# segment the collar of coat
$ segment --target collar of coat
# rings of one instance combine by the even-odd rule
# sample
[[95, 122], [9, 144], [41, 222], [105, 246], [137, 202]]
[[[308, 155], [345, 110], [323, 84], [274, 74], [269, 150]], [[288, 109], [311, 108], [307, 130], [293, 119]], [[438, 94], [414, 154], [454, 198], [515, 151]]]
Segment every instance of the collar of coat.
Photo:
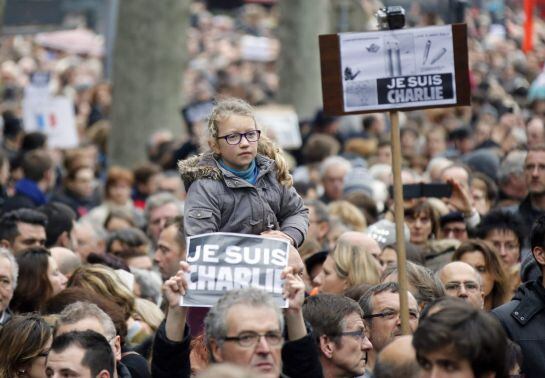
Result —
[[[184, 183], [186, 191], [187, 191], [192, 183], [199, 179], [210, 179], [219, 181], [234, 180], [241, 180], [240, 178], [220, 166], [213, 153], [209, 152], [204, 153], [178, 162], [178, 170]], [[274, 165], [274, 160], [270, 159], [263, 155], [259, 154], [256, 157], [256, 162], [259, 168], [259, 173], [258, 178], [270, 171]]]

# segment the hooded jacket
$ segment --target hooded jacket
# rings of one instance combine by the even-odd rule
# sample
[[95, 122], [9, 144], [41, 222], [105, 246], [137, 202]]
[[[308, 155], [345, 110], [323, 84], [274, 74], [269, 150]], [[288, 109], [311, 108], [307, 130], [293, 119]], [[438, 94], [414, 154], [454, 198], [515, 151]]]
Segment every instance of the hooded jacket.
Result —
[[521, 347], [523, 355], [523, 361], [522, 370], [526, 377], [530, 378], [537, 377], [545, 377], [545, 291], [541, 277], [537, 280], [524, 283], [519, 287], [515, 295], [511, 301], [493, 310], [491, 313], [499, 319], [509, 338], [515, 342]]
[[178, 167], [187, 192], [184, 208], [184, 230], [186, 237], [211, 232], [231, 232], [257, 235], [266, 230], [279, 230], [290, 236], [298, 247], [304, 241], [308, 227], [308, 210], [294, 188], [281, 185], [277, 179], [276, 165], [274, 161], [262, 155], [255, 156], [259, 171], [255, 185], [251, 184], [225, 169], [217, 162], [212, 153], [207, 153], [179, 162]]

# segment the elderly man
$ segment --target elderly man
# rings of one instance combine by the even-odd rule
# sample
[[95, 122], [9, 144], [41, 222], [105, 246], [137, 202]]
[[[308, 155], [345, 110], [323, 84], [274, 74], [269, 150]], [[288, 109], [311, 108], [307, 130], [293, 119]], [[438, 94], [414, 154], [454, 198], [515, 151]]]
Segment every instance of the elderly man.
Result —
[[16, 255], [21, 251], [29, 247], [44, 246], [46, 241], [46, 232], [45, 228], [47, 221], [47, 217], [36, 210], [23, 208], [23, 209], [16, 210], [3, 214], [0, 218], [0, 246], [9, 249]]
[[366, 330], [362, 318], [363, 314], [357, 302], [344, 296], [331, 294], [318, 294], [307, 299], [303, 307], [304, 319], [310, 323], [318, 340], [318, 349], [324, 377], [351, 378], [365, 374], [367, 360], [367, 352], [372, 350], [372, 346], [366, 334]]
[[0, 326], [1, 326], [11, 319], [11, 313], [9, 309], [9, 305], [13, 295], [16, 286], [18, 275], [18, 266], [16, 261], [12, 254], [8, 251], [6, 249], [0, 248]]
[[86, 331], [75, 331], [66, 333], [54, 339], [47, 360], [46, 373], [47, 377], [55, 378], [59, 378], [68, 376], [106, 378], [114, 377], [115, 362], [113, 356], [111, 347], [104, 336], [92, 330]]
[[[387, 345], [402, 334], [400, 316], [399, 286], [394, 281], [373, 286], [368, 289], [359, 300], [359, 304], [362, 309], [364, 314], [364, 318], [369, 329], [370, 339], [373, 346], [373, 350], [369, 352], [369, 359], [368, 363], [370, 368], [374, 368], [376, 357], [382, 350]], [[410, 332], [413, 333], [418, 325], [419, 313], [417, 301], [412, 294], [408, 291], [409, 323]]]
[[77, 248], [75, 251], [80, 257], [83, 262], [87, 262], [87, 257], [92, 253], [102, 255], [105, 251], [105, 235], [100, 235], [89, 222], [77, 222], [75, 229], [75, 233], [77, 240]]
[[[214, 363], [228, 362], [237, 365], [248, 366], [258, 377], [277, 378], [282, 374], [292, 377], [301, 377], [318, 378], [322, 376], [321, 366], [316, 352], [317, 346], [311, 334], [307, 334], [302, 311], [302, 304], [304, 300], [304, 284], [300, 276], [295, 274], [292, 267], [287, 267], [283, 273], [284, 283], [284, 293], [289, 302], [289, 306], [284, 312], [284, 316], [269, 294], [259, 289], [248, 288], [229, 291], [210, 310], [205, 320], [205, 334], [210, 360]], [[169, 308], [166, 321], [159, 329], [155, 338], [153, 353], [152, 373], [153, 377], [189, 377], [190, 373], [189, 358], [182, 358], [189, 355], [189, 329], [186, 325], [188, 308], [179, 306], [180, 298], [189, 289], [185, 274], [191, 270], [187, 262], [181, 262], [178, 273], [165, 282], [164, 289]], [[283, 332], [285, 323], [287, 332]], [[174, 359], [172, 355], [181, 356]], [[284, 341], [284, 334], [288, 340]]]
[[482, 309], [484, 304], [484, 293], [482, 287], [480, 274], [470, 265], [464, 262], [456, 261], [445, 265], [442, 269], [437, 272], [437, 276], [444, 286], [446, 295], [463, 299], [476, 308]]
[[320, 168], [322, 182], [324, 193], [320, 200], [325, 203], [328, 204], [333, 201], [339, 200], [342, 198], [344, 185], [344, 180], [346, 175], [351, 168], [350, 162], [344, 158], [339, 156], [330, 156], [323, 161]]
[[167, 221], [183, 214], [179, 201], [173, 194], [165, 192], [161, 192], [151, 196], [147, 199], [144, 211], [147, 227], [147, 234], [155, 246], [161, 232], [164, 228]]

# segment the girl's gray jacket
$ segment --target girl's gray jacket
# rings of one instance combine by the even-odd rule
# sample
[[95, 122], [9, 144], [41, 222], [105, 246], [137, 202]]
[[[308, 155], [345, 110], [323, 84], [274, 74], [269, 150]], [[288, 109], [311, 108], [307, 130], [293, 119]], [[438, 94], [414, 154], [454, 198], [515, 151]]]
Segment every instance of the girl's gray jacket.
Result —
[[211, 152], [178, 162], [178, 167], [187, 192], [184, 208], [184, 235], [189, 236], [212, 232], [231, 232], [257, 235], [266, 230], [279, 230], [290, 236], [298, 247], [306, 237], [309, 221], [308, 210], [294, 188], [281, 185], [277, 179], [276, 165], [274, 161], [260, 154], [256, 155], [256, 162], [259, 168], [259, 173], [255, 186], [221, 167]]

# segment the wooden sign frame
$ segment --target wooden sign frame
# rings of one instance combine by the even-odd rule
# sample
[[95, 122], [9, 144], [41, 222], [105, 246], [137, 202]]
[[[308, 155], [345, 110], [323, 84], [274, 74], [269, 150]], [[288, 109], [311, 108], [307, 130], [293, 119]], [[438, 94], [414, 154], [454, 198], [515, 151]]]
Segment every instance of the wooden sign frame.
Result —
[[[337, 34], [319, 35], [320, 58], [323, 101], [324, 112], [329, 115], [345, 115], [384, 112], [386, 110], [371, 110], [347, 112], [344, 111], [343, 97], [343, 88], [341, 72], [341, 61], [339, 35]], [[468, 59], [467, 34], [467, 24], [452, 24], [454, 59], [456, 90], [456, 104], [433, 105], [410, 107], [399, 107], [390, 110], [405, 111], [445, 107], [462, 106], [470, 106], [470, 93]]]

